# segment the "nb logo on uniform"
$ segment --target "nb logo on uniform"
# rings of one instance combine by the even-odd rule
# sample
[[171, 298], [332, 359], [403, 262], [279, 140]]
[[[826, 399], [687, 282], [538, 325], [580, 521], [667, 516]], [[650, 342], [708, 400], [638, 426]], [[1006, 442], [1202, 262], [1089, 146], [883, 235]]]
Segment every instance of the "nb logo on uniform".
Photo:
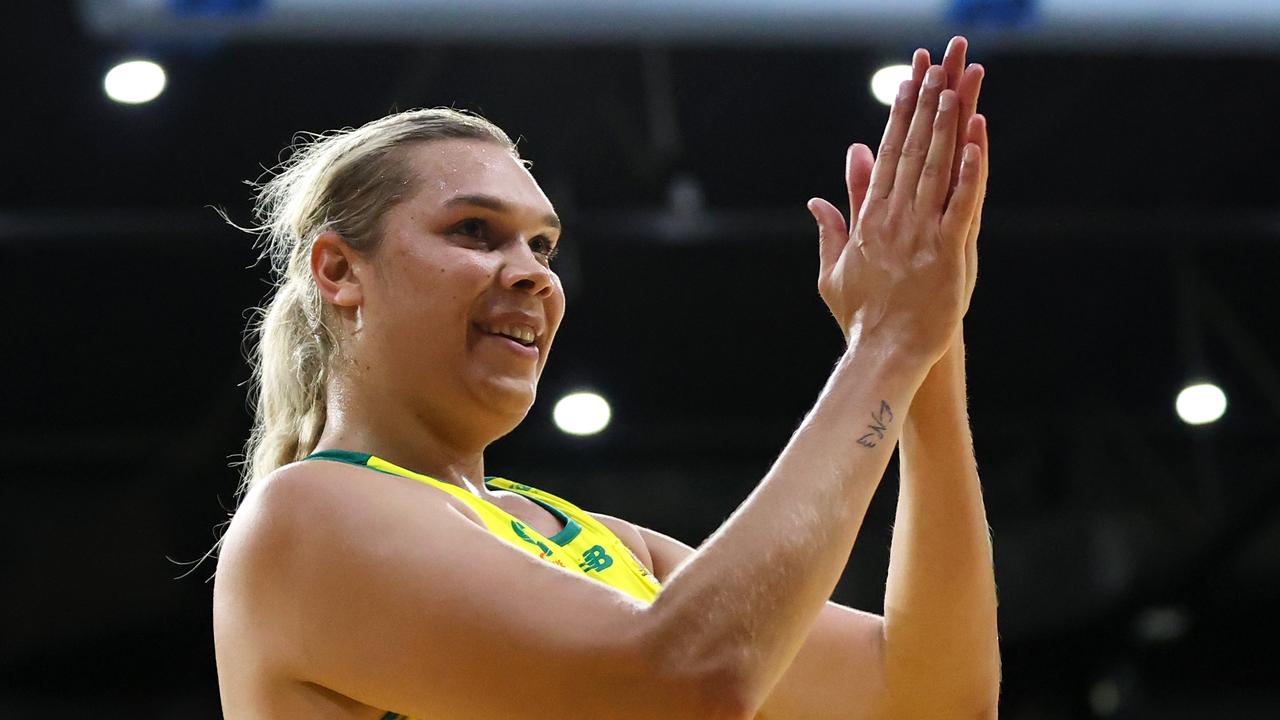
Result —
[[606, 553], [603, 547], [599, 545], [595, 545], [583, 553], [583, 561], [579, 563], [579, 567], [588, 573], [592, 571], [600, 572], [610, 567], [613, 563], [613, 558]]

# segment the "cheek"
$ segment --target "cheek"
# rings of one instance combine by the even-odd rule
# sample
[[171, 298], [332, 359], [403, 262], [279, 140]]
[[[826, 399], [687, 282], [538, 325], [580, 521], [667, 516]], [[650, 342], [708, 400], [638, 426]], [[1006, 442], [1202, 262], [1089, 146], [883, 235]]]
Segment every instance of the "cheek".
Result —
[[428, 252], [418, 252], [407, 250], [400, 254], [392, 271], [396, 284], [404, 295], [419, 298], [425, 295], [451, 300], [464, 300], [486, 284], [492, 276], [493, 270], [485, 264], [481, 256], [463, 249], [446, 248]]
[[561, 322], [565, 313], [566, 301], [562, 284], [558, 275], [553, 270], [550, 274], [551, 282], [551, 293], [542, 297], [541, 302], [548, 329], [554, 333]]

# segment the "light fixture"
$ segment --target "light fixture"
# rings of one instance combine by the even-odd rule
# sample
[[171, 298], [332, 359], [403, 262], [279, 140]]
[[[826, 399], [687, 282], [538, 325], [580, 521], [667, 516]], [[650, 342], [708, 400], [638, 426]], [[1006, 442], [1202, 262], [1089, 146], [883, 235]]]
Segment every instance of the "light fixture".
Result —
[[146, 60], [134, 60], [118, 64], [109, 71], [104, 78], [104, 90], [110, 99], [123, 104], [140, 104], [148, 102], [158, 97], [165, 88], [166, 78], [163, 68], [156, 63]]
[[1203, 381], [1190, 384], [1179, 392], [1175, 402], [1175, 408], [1178, 415], [1186, 424], [1201, 425], [1217, 421], [1224, 415], [1227, 404], [1225, 393], [1215, 384]]
[[872, 94], [878, 101], [887, 106], [892, 106], [897, 95], [900, 84], [904, 81], [911, 79], [912, 69], [910, 65], [898, 64], [884, 67], [876, 71], [871, 78], [870, 85]]
[[553, 412], [553, 419], [557, 427], [566, 433], [581, 436], [597, 434], [607, 426], [611, 417], [610, 405], [602, 396], [593, 392], [584, 391], [569, 394], [559, 400], [555, 405]]

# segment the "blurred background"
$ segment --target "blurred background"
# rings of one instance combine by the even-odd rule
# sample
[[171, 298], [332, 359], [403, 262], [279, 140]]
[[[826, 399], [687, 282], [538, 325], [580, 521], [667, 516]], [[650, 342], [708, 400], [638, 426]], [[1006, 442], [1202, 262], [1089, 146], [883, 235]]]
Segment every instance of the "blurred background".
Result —
[[[977, 291], [966, 323], [971, 424], [994, 540], [1004, 667], [1002, 718], [1280, 718], [1277, 612], [1280, 607], [1280, 143], [1277, 134], [1280, 2], [1003, 1], [731, 2], [204, 0], [68, 0], [5, 4], [0, 12], [6, 68], [0, 250], [11, 286], [0, 370], [6, 460], [0, 464], [0, 719], [83, 713], [99, 718], [219, 718], [211, 620], [212, 558], [197, 566], [235, 505], [238, 455], [248, 431], [242, 327], [269, 287], [250, 238], [221, 222], [213, 207], [247, 225], [251, 181], [280, 159], [296, 133], [359, 125], [395, 110], [446, 104], [483, 113], [514, 136], [567, 225], [558, 265], [569, 306], [535, 406], [522, 426], [491, 448], [485, 468], [699, 545], [759, 482], [819, 392], [844, 343], [816, 292], [816, 231], [804, 203], [815, 194], [844, 205], [843, 156], [849, 142], [877, 145], [888, 113], [871, 81], [926, 46], [938, 62], [949, 37], [962, 32], [987, 72], [980, 109], [989, 119], [993, 156]], [[872, 612], [881, 610], [898, 470], [891, 462], [834, 599]], [[597, 433], [574, 434], [573, 392], [607, 402], [611, 418]]]

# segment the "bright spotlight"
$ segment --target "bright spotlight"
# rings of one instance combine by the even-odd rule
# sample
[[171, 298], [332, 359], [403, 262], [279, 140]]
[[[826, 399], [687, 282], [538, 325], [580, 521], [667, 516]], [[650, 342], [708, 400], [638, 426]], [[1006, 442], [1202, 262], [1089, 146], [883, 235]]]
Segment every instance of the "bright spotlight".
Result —
[[892, 106], [901, 83], [911, 78], [912, 70], [910, 65], [899, 64], [884, 67], [874, 73], [871, 79], [870, 85], [872, 94], [878, 101], [887, 106]]
[[1185, 422], [1192, 425], [1200, 425], [1214, 422], [1221, 418], [1225, 412], [1227, 401], [1225, 394], [1219, 387], [1211, 383], [1200, 383], [1187, 386], [1178, 394], [1175, 405], [1178, 416]]
[[104, 89], [109, 98], [117, 102], [127, 104], [139, 104], [148, 102], [160, 95], [166, 84], [165, 72], [158, 64], [142, 60], [121, 63], [112, 68], [106, 75], [104, 81]]
[[554, 407], [553, 418], [558, 428], [567, 433], [575, 435], [591, 435], [599, 432], [608, 425], [611, 415], [609, 404], [604, 398], [594, 392], [577, 392], [561, 398]]

